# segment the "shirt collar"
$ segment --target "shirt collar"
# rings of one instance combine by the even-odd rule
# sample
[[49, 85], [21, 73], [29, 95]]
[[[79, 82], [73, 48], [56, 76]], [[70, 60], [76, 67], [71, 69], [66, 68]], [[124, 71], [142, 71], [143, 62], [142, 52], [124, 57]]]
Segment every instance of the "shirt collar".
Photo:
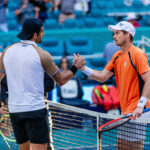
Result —
[[122, 50], [121, 53], [121, 54], [125, 54], [132, 50], [134, 46], [133, 43], [128, 50], [124, 53], [123, 52]]
[[28, 40], [21, 40], [20, 42], [24, 44], [30, 45], [34, 45], [37, 46], [37, 45], [34, 41]]

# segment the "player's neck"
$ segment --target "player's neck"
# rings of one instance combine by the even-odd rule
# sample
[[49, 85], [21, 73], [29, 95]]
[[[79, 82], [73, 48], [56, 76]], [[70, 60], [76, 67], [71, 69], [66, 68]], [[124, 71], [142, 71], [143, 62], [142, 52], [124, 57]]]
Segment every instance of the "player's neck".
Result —
[[132, 42], [128, 42], [128, 43], [123, 44], [125, 45], [120, 46], [121, 49], [123, 53], [126, 53], [132, 45]]
[[33, 39], [30, 40], [36, 43], [37, 42]]

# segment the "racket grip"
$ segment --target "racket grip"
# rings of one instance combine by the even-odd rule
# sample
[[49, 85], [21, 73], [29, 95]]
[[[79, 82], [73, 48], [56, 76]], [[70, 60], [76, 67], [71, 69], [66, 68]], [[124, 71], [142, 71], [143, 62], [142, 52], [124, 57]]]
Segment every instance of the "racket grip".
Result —
[[150, 108], [146, 108], [148, 109], [144, 109], [143, 113], [150, 111]]

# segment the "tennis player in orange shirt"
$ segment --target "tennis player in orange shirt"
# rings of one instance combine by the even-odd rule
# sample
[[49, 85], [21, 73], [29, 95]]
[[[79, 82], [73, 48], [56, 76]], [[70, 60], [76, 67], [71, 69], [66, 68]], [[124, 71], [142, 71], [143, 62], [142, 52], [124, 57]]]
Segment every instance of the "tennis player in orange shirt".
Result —
[[[147, 57], [145, 53], [140, 49], [134, 46], [133, 44], [133, 40], [135, 33], [135, 29], [131, 23], [124, 21], [122, 21], [115, 25], [109, 25], [108, 28], [109, 30], [114, 32], [114, 34], [113, 38], [117, 46], [120, 46], [120, 51], [116, 52], [110, 61], [106, 66], [104, 70], [100, 71], [94, 70], [86, 66], [82, 67], [82, 72], [91, 77], [91, 78], [100, 82], [104, 82], [112, 76], [115, 75], [116, 78], [117, 88], [119, 92], [119, 95], [121, 107], [121, 111], [123, 115], [128, 115], [126, 114], [132, 113], [134, 117], [135, 118], [140, 117], [143, 111], [144, 107], [150, 107], [148, 98], [150, 95], [150, 70]], [[135, 142], [140, 142], [141, 148], [143, 148], [143, 141], [145, 137], [141, 136], [142, 137], [138, 136], [138, 140], [136, 141], [132, 140], [137, 138], [132, 135], [132, 139], [128, 139], [128, 141], [126, 138], [118, 137], [118, 143], [120, 143], [118, 147], [118, 149], [122, 149], [120, 150], [127, 149], [133, 149], [128, 147], [129, 141], [136, 145], [138, 144]], [[140, 128], [136, 128], [135, 131], [135, 135], [137, 136], [139, 129]], [[121, 144], [123, 139], [124, 144], [122, 144], [122, 145], [126, 147], [121, 147]]]

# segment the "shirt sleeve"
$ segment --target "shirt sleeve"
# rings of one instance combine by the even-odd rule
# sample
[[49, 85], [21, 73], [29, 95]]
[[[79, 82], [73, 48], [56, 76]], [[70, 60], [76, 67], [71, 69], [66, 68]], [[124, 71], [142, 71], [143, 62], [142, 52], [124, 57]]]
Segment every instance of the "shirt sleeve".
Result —
[[59, 70], [55, 63], [54, 62], [52, 58], [52, 57], [48, 52], [44, 51], [44, 55], [42, 55], [41, 60], [43, 66], [46, 73], [51, 76], [55, 75]]
[[145, 53], [143, 51], [140, 55], [139, 53], [137, 57], [136, 55], [136, 63], [135, 64], [137, 68], [137, 70], [139, 73], [141, 75], [149, 71], [150, 71], [148, 60], [148, 59]]
[[40, 57], [41, 63], [45, 71], [49, 76], [53, 76], [54, 75], [59, 71], [58, 68], [53, 60], [51, 55], [46, 51], [42, 49], [39, 47], [33, 45], [33, 46], [39, 55]]
[[114, 72], [114, 64], [113, 63], [114, 57], [112, 57], [112, 58], [105, 67], [104, 69], [110, 71], [110, 72]]

